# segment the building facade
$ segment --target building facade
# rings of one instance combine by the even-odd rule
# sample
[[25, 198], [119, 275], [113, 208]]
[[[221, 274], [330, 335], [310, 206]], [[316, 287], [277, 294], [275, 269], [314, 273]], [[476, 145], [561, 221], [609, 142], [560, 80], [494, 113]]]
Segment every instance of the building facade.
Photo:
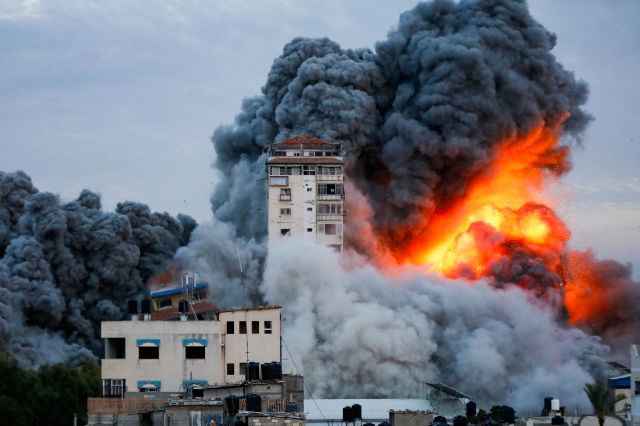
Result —
[[345, 214], [344, 205], [345, 194], [344, 183], [344, 163], [341, 144], [332, 144], [306, 136], [297, 136], [285, 141], [273, 144], [268, 149], [268, 157], [266, 162], [269, 189], [268, 194], [269, 201], [268, 216], [269, 248], [288, 237], [301, 238], [334, 248], [338, 252], [342, 253], [344, 228], [343, 219]]
[[103, 396], [133, 396], [149, 393], [184, 393], [188, 385], [195, 383], [201, 386], [244, 380], [244, 367], [247, 361], [260, 363], [281, 362], [281, 349], [280, 306], [221, 311], [216, 314], [216, 320], [196, 321], [116, 321], [102, 322], [101, 334], [105, 341], [105, 358], [102, 362]]

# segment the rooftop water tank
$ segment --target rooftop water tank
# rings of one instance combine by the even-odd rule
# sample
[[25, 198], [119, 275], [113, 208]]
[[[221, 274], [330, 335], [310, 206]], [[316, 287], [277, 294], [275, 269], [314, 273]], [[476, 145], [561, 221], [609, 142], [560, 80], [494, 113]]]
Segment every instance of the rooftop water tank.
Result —
[[226, 396], [225, 401], [226, 407], [229, 414], [234, 415], [239, 411], [239, 397], [235, 395], [231, 395], [227, 397]]
[[261, 401], [261, 397], [258, 395], [254, 394], [250, 394], [245, 397], [246, 401], [246, 410], [252, 412], [261, 412], [262, 410]]
[[353, 404], [352, 407], [353, 411], [354, 419], [362, 419], [362, 409], [361, 405], [357, 404]]
[[551, 400], [551, 410], [556, 410], [556, 411], [560, 409], [560, 404], [559, 399], [555, 399], [555, 398]]
[[380, 426], [393, 426], [388, 422], [383, 422], [378, 425]]
[[504, 405], [506, 406], [502, 406], [501, 411], [501, 421], [505, 423], [515, 423], [515, 410], [511, 407]]
[[565, 425], [564, 418], [558, 415], [555, 415], [551, 420], [551, 424], [554, 425]]
[[447, 421], [445, 417], [443, 416], [436, 416], [433, 421], [435, 423], [447, 423]]
[[260, 366], [258, 363], [254, 362], [250, 362], [246, 364], [246, 380], [249, 381], [256, 381], [260, 380]]
[[551, 401], [555, 398], [551, 397], [546, 397], [544, 400], [544, 410], [548, 410], [547, 411], [552, 409], [551, 406]]
[[143, 299], [141, 305], [141, 310], [143, 314], [147, 314], [151, 313], [151, 301], [148, 299]]
[[464, 416], [459, 415], [459, 416], [454, 417], [453, 422], [453, 426], [467, 426], [468, 422], [467, 423], [467, 418]]
[[286, 410], [284, 410], [288, 413], [294, 413], [298, 411], [297, 404], [294, 402], [288, 402], [286, 405]]
[[187, 313], [188, 311], [188, 303], [185, 299], [179, 301], [179, 312], [182, 313]]
[[466, 414], [467, 418], [475, 416], [477, 411], [476, 412], [477, 407], [475, 402], [471, 401], [469, 401], [466, 405]]
[[135, 300], [129, 300], [128, 303], [128, 313], [133, 315], [138, 314], [138, 302]]
[[273, 380], [273, 367], [271, 363], [265, 363], [261, 365], [262, 380], [266, 381], [269, 380]]
[[354, 420], [354, 416], [353, 409], [351, 406], [347, 406], [343, 408], [343, 415], [342, 422], [349, 423], [353, 422]]
[[272, 366], [273, 378], [275, 380], [282, 380], [282, 364], [279, 362], [271, 362]]

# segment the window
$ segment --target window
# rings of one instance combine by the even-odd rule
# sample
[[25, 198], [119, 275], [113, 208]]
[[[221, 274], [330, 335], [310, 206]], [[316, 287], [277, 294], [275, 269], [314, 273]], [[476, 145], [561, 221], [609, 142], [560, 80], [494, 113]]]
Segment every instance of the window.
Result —
[[317, 209], [318, 207], [318, 214], [323, 215], [342, 215], [343, 209], [343, 205], [341, 204], [318, 204]]
[[192, 298], [194, 301], [205, 300], [207, 296], [205, 291], [201, 291], [199, 292], [193, 293]]
[[281, 157], [286, 156], [286, 152], [284, 151], [276, 151], [274, 155], [277, 157]]
[[291, 229], [281, 229], [281, 236], [289, 236], [291, 235], [290, 230]]
[[340, 166], [318, 166], [318, 175], [341, 175], [342, 173], [342, 167]]
[[252, 321], [252, 334], [259, 334], [259, 321]]
[[239, 321], [239, 334], [247, 334], [247, 326], [246, 321]]
[[139, 349], [139, 359], [159, 359], [159, 347], [155, 346], [140, 346]]
[[291, 195], [291, 189], [289, 188], [281, 188], [280, 193], [282, 195]]
[[173, 306], [172, 305], [172, 300], [170, 298], [164, 299], [156, 301], [157, 308], [160, 309]]
[[125, 387], [125, 379], [102, 379], [103, 393], [103, 397], [120, 397], [120, 398], [124, 397]]
[[199, 398], [197, 397], [203, 398], [204, 396], [204, 391], [201, 387], [200, 389], [192, 388], [192, 396], [195, 398]]
[[105, 359], [125, 359], [125, 338], [106, 338], [105, 341]]
[[246, 363], [239, 363], [239, 374], [242, 375], [246, 375]]
[[308, 210], [307, 211], [311, 212], [314, 210], [310, 207], [306, 209]]
[[321, 234], [332, 235], [336, 235], [341, 236], [342, 234], [343, 229], [341, 224], [318, 224], [318, 233]]
[[312, 192], [312, 188], [307, 188], [307, 192]]
[[313, 232], [313, 228], [307, 228], [307, 232]]
[[294, 156], [300, 156], [300, 154], [301, 153], [298, 152], [294, 153]]
[[235, 374], [234, 369], [234, 364], [232, 363], [227, 363], [227, 375], [229, 375], [233, 376]]
[[273, 176], [269, 178], [269, 185], [274, 186], [288, 186], [288, 177], [284, 176], [285, 177]]
[[285, 209], [280, 209], [280, 214], [283, 215], [291, 215], [291, 209], [289, 208], [283, 208]]
[[159, 388], [156, 386], [144, 386], [139, 389], [139, 391], [144, 393], [153, 392], [159, 392]]
[[315, 170], [316, 170], [315, 166], [303, 166], [303, 175], [314, 175], [316, 174]]
[[323, 156], [323, 151], [316, 151], [315, 154], [315, 156]]
[[234, 334], [234, 321], [227, 321], [227, 334]]
[[264, 334], [272, 334], [272, 322], [270, 321], [264, 321]]
[[640, 395], [640, 381], [635, 381], [635, 395]]
[[186, 346], [185, 349], [185, 359], [205, 359], [205, 346]]
[[343, 184], [319, 184], [318, 187], [318, 194], [321, 195], [343, 195], [344, 193]]

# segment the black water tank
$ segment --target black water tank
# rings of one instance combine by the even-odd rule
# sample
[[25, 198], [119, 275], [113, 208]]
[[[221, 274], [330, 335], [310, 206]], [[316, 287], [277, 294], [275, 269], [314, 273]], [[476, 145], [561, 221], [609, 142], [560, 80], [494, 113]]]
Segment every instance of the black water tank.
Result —
[[551, 424], [554, 425], [563, 425], [565, 424], [564, 419], [562, 416], [556, 415], [551, 420]]
[[350, 423], [354, 421], [354, 414], [353, 409], [351, 406], [347, 406], [343, 408], [343, 415], [342, 422]]
[[286, 409], [284, 410], [288, 413], [294, 413], [298, 411], [297, 404], [294, 402], [288, 402], [286, 405]]
[[271, 362], [272, 366], [273, 378], [275, 380], [282, 380], [282, 364], [279, 362]]
[[477, 411], [476, 412], [477, 407], [475, 402], [471, 401], [469, 401], [466, 405], [466, 414], [467, 418], [473, 417], [475, 416]]
[[141, 305], [141, 310], [143, 314], [150, 314], [151, 312], [151, 301], [147, 299], [143, 299]]
[[447, 421], [445, 417], [443, 416], [437, 416], [434, 418], [434, 422], [437, 423], [447, 423]]
[[269, 380], [273, 380], [273, 371], [272, 364], [270, 363], [265, 363], [261, 365], [262, 380], [266, 381]]
[[182, 313], [187, 313], [188, 311], [188, 302], [185, 300], [180, 300], [179, 303], [179, 312]]
[[464, 416], [459, 415], [459, 416], [454, 417], [453, 422], [453, 426], [467, 426], [468, 422], [467, 423], [467, 418]]
[[260, 366], [258, 363], [254, 362], [249, 362], [246, 366], [246, 380], [249, 381], [256, 381], [260, 380]]
[[490, 419], [489, 415], [485, 413], [482, 414], [478, 416], [478, 418], [480, 421], [484, 422]]
[[515, 411], [512, 407], [506, 406], [502, 406], [501, 409], [501, 421], [507, 423], [514, 423], [515, 421]]
[[261, 412], [262, 410], [261, 401], [261, 397], [258, 395], [254, 394], [250, 394], [246, 396], [246, 410], [252, 412]]
[[135, 300], [129, 300], [128, 303], [128, 313], [134, 315], [134, 314], [138, 314], [138, 302]]
[[227, 397], [226, 396], [225, 401], [226, 407], [229, 414], [234, 415], [239, 411], [239, 397], [235, 395], [231, 395]]
[[378, 425], [380, 426], [393, 426], [388, 422], [383, 422]]
[[546, 397], [544, 400], [544, 410], [551, 410], [551, 402], [553, 399], [553, 397]]
[[365, 423], [361, 426], [376, 426], [372, 423]]
[[357, 404], [353, 404], [352, 407], [353, 411], [354, 419], [362, 419], [362, 409], [361, 405]]

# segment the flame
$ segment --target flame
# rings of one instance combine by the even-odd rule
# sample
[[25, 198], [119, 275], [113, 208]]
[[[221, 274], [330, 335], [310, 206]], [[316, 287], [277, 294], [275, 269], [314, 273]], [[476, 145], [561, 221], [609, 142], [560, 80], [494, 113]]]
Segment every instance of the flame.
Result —
[[568, 169], [569, 148], [559, 146], [558, 130], [540, 126], [524, 137], [514, 137], [501, 144], [493, 160], [482, 175], [474, 180], [465, 196], [444, 209], [437, 210], [430, 219], [423, 237], [415, 238], [408, 251], [407, 260], [419, 264], [430, 264], [433, 271], [448, 277], [466, 276], [470, 278], [478, 278], [490, 269], [492, 263], [509, 254], [513, 246], [522, 247], [545, 259], [550, 269], [557, 268], [571, 234], [552, 211], [553, 203], [542, 195], [546, 184]]

